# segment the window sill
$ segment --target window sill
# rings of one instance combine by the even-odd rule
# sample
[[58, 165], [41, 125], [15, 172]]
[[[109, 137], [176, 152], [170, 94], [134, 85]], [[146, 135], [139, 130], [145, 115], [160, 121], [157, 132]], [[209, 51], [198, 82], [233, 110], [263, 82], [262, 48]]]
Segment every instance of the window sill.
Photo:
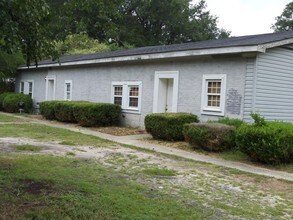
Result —
[[135, 114], [141, 114], [140, 110], [128, 109], [122, 109], [122, 113], [126, 113]]
[[216, 109], [210, 109], [206, 108], [208, 109], [203, 109], [201, 112], [202, 115], [207, 115], [220, 116], [224, 116], [224, 111], [223, 111]]

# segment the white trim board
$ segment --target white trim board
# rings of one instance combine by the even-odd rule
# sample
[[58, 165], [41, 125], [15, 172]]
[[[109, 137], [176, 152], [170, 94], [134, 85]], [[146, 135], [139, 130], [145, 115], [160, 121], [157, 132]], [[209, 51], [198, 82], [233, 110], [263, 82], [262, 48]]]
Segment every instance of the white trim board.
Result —
[[157, 113], [159, 112], [158, 108], [159, 92], [159, 83], [160, 79], [173, 79], [173, 91], [172, 104], [172, 108], [171, 112], [177, 112], [178, 104], [178, 100], [179, 82], [179, 71], [156, 71], [155, 73], [154, 88], [153, 107], [153, 113]]
[[[235, 47], [217, 48], [202, 49], [190, 50], [167, 52], [163, 52], [148, 54], [135, 55], [115, 57], [106, 58], [102, 58], [89, 60], [73, 61], [61, 63], [47, 64], [39, 64], [37, 68], [57, 67], [64, 66], [84, 65], [91, 64], [107, 63], [120, 62], [134, 61], [147, 60], [159, 59], [174, 58], [184, 57], [199, 56], [211, 55], [230, 54], [238, 53], [257, 52], [264, 52], [266, 51], [258, 46], [239, 46]], [[26, 67], [22, 66], [17, 69], [33, 69], [37, 66], [32, 66]]]
[[54, 75], [47, 75], [45, 79], [46, 81], [46, 95], [45, 97], [47, 101], [48, 99], [48, 92], [49, 86], [48, 88], [49, 84], [48, 85], [49, 81], [54, 81], [54, 85], [53, 90], [52, 100], [55, 100], [56, 98], [56, 76]]

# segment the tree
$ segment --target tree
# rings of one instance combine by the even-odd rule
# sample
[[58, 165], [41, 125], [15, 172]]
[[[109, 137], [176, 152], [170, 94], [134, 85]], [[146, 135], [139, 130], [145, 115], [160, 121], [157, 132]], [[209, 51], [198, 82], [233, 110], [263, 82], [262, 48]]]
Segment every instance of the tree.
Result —
[[9, 53], [13, 53], [21, 51], [24, 55], [26, 59], [28, 66], [32, 60], [37, 63], [38, 60], [49, 54], [52, 54], [53, 50], [53, 44], [48, 38], [48, 31], [46, 27], [49, 21], [49, 8], [45, 1], [46, 0], [9, 0], [11, 1], [4, 0], [0, 0], [0, 6], [1, 10], [0, 17], [0, 22], [1, 26], [0, 33], [1, 38], [0, 43], [0, 50]]
[[276, 32], [285, 31], [293, 30], [293, 2], [287, 4], [284, 10], [281, 15], [276, 17], [276, 23], [272, 25], [272, 29]]
[[126, 45], [143, 46], [163, 44], [168, 44], [227, 37], [230, 33], [217, 27], [217, 17], [213, 16], [206, 9], [206, 4], [204, 0], [200, 0], [197, 4], [191, 6], [191, 0], [111, 0], [47, 0], [52, 12], [54, 18], [51, 27], [52, 38], [60, 38], [65, 39], [66, 35], [77, 34], [86, 34], [91, 38], [95, 39], [103, 43], [108, 43], [109, 38], [119, 46], [125, 47]]
[[101, 52], [110, 51], [111, 47], [108, 45], [104, 43], [99, 43], [99, 41], [91, 38], [89, 38], [87, 34], [75, 34], [71, 35], [67, 35], [66, 39], [64, 41], [60, 41], [56, 44], [56, 48], [59, 54], [62, 55], [83, 54]]
[[217, 17], [211, 15], [209, 11], [206, 11], [206, 4], [204, 0], [200, 0], [197, 4], [191, 6], [191, 0], [162, 0], [158, 1], [154, 0], [128, 0], [120, 7], [120, 11], [123, 15], [121, 21], [119, 21], [120, 31], [117, 37], [121, 42], [127, 42], [134, 45], [139, 46], [162, 44], [167, 44], [178, 43], [227, 37], [230, 33], [217, 27]]
[[57, 38], [61, 39], [65, 39], [67, 35], [76, 34], [87, 34], [91, 38], [99, 40], [101, 42], [108, 42], [108, 40], [119, 27], [117, 27], [116, 22], [119, 18], [120, 15], [118, 9], [120, 5], [124, 0], [47, 0], [51, 8], [51, 11], [53, 15], [52, 22], [50, 26], [52, 35], [52, 39]]

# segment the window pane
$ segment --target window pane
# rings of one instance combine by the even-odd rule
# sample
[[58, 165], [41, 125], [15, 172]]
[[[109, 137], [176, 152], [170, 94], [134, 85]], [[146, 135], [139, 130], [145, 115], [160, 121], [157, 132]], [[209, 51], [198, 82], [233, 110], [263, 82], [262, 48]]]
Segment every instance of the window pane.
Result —
[[66, 91], [69, 92], [70, 92], [71, 88], [70, 89], [71, 85], [70, 83], [66, 83]]
[[208, 84], [207, 93], [211, 93], [220, 94], [221, 92], [221, 82], [215, 82], [209, 81]]
[[122, 97], [114, 97], [114, 104], [122, 105]]
[[220, 95], [208, 95], [208, 106], [211, 107], [220, 107]]
[[138, 98], [129, 98], [129, 107], [138, 107]]
[[123, 92], [122, 93], [123, 87], [121, 86], [115, 86], [114, 89], [114, 95], [121, 96], [122, 96]]
[[32, 82], [29, 82], [29, 93], [32, 93], [32, 89], [33, 85]]
[[24, 91], [24, 82], [21, 82], [20, 87], [20, 91], [23, 95]]
[[66, 95], [66, 99], [69, 100], [70, 100], [70, 93], [67, 92]]
[[134, 96], [138, 97], [139, 93], [139, 87], [135, 86], [131, 86], [129, 90], [129, 96]]

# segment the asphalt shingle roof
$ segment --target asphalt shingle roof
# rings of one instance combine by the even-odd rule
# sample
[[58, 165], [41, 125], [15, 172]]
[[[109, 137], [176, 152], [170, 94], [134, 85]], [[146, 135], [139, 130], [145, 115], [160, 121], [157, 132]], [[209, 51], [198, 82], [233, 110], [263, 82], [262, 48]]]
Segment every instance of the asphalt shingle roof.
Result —
[[[240, 46], [249, 46], [260, 45], [280, 41], [288, 39], [293, 38], [293, 31], [289, 31], [285, 32], [273, 33], [266, 34], [254, 35], [235, 37], [225, 39], [211, 40], [194, 42], [178, 44], [167, 45], [153, 46], [144, 47], [122, 50], [107, 52], [102, 52], [91, 54], [70, 55], [66, 56], [60, 57], [59, 62], [62, 63], [78, 61], [117, 57], [136, 55], [150, 54], [159, 53], [181, 51], [192, 50], [196, 50], [216, 48], [220, 48]], [[58, 61], [53, 61], [49, 59], [47, 60], [39, 61], [39, 65], [51, 64], [58, 63]]]

